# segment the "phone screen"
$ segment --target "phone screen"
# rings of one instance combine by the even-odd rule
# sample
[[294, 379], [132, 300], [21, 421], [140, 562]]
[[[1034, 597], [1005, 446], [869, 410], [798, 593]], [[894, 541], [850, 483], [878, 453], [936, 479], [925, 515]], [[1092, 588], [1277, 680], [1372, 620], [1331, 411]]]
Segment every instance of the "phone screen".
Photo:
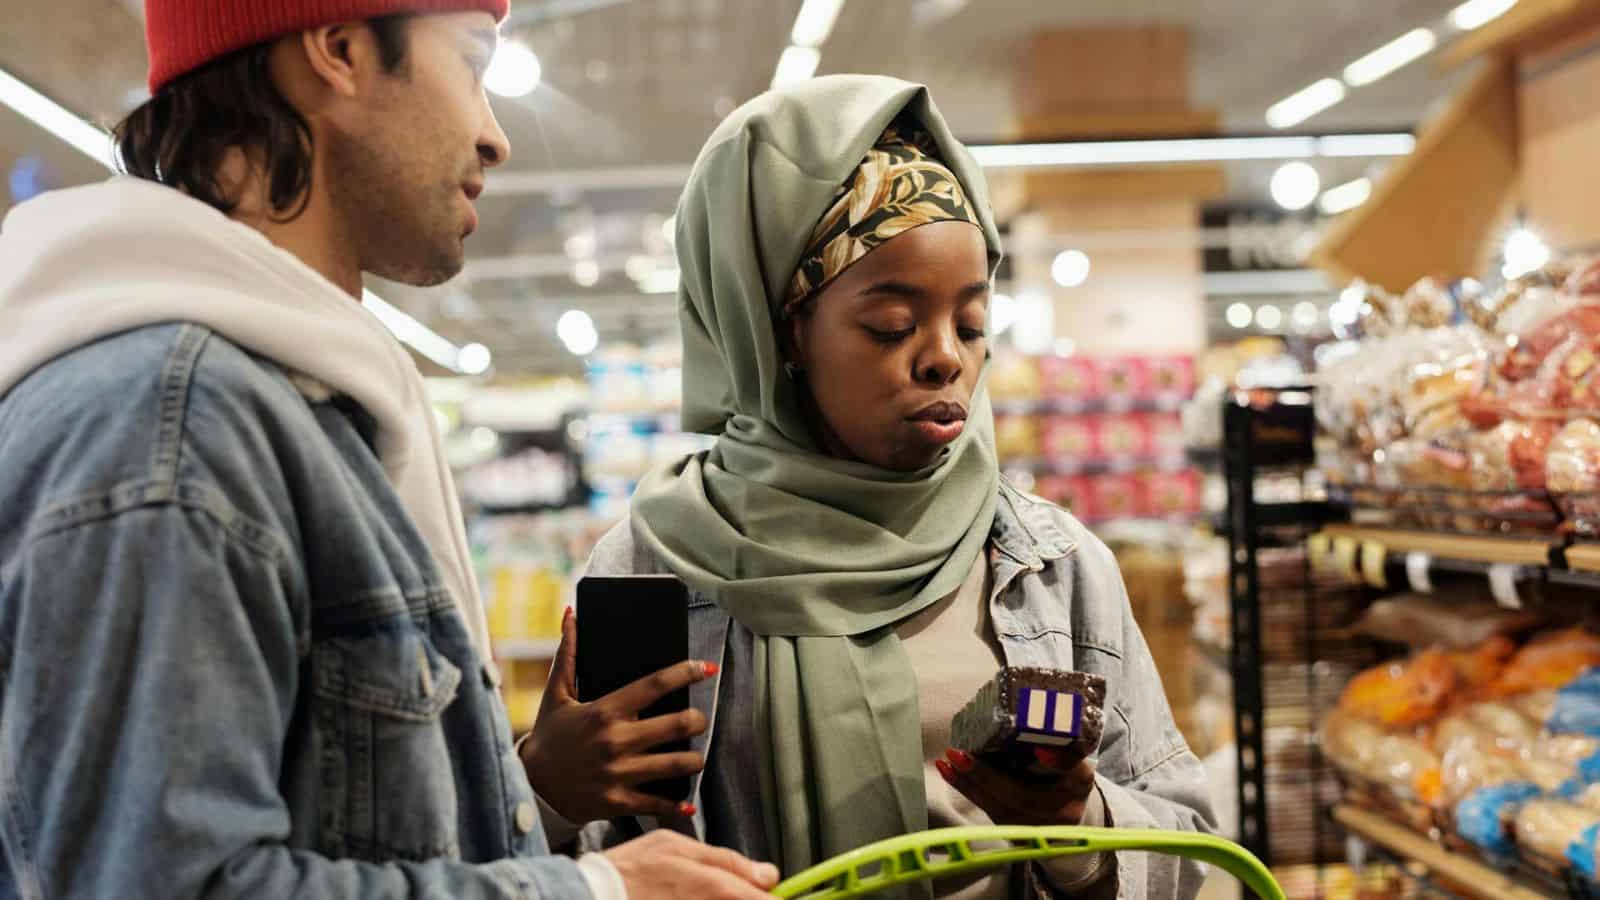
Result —
[[[595, 701], [635, 681], [688, 658], [687, 587], [671, 576], [585, 577], [578, 582], [576, 607], [578, 642], [576, 682], [581, 702]], [[690, 705], [687, 687], [666, 696], [639, 713], [641, 720], [683, 711]], [[690, 788], [688, 777], [643, 784], [638, 789], [674, 801], [687, 800]], [[651, 748], [653, 753], [677, 752], [690, 749], [685, 739]]]

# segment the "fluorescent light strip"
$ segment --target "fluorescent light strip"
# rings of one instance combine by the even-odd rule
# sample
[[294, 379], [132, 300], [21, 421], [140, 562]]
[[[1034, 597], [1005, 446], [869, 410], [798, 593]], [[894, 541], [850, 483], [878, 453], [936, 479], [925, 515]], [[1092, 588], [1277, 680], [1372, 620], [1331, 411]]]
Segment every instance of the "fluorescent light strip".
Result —
[[385, 301], [369, 290], [363, 289], [363, 305], [373, 313], [397, 338], [440, 366], [455, 372], [463, 372], [460, 362], [461, 350], [457, 346], [429, 329], [417, 320]]
[[1429, 28], [1416, 28], [1349, 64], [1343, 72], [1345, 82], [1352, 86], [1361, 86], [1371, 84], [1426, 55], [1434, 49], [1437, 43], [1436, 35]]
[[1272, 128], [1282, 129], [1294, 126], [1326, 110], [1344, 99], [1346, 92], [1344, 85], [1336, 78], [1324, 78], [1272, 105], [1266, 112], [1266, 121]]
[[1326, 190], [1318, 201], [1320, 210], [1326, 215], [1337, 215], [1360, 206], [1370, 198], [1372, 185], [1368, 178], [1360, 178]]
[[1453, 10], [1448, 17], [1452, 26], [1461, 31], [1471, 31], [1499, 17], [1516, 5], [1517, 0], [1469, 0]]
[[777, 65], [771, 87], [777, 89], [809, 79], [813, 76], [820, 62], [820, 51], [814, 48], [791, 46], [784, 50]]
[[113, 142], [111, 136], [22, 82], [4, 70], [0, 68], [0, 102], [7, 106], [108, 169], [114, 169]]
[[820, 48], [831, 33], [845, 0], [804, 0], [796, 18], [791, 35], [791, 41], [796, 46], [804, 48]]
[[1052, 143], [1003, 145], [975, 145], [968, 148], [977, 162], [986, 168], [1079, 167], [1250, 160], [1298, 159], [1320, 157], [1402, 156], [1411, 152], [1416, 139], [1407, 133], [1305, 137], [1200, 138], [1188, 139]]

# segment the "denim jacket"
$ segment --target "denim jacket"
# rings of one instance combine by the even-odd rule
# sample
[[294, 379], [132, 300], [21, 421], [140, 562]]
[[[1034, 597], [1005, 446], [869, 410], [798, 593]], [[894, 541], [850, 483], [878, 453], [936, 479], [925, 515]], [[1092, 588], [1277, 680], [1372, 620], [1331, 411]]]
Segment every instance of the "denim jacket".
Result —
[[[1214, 822], [1203, 768], [1178, 732], [1146, 642], [1134, 620], [1119, 569], [1109, 549], [1067, 512], [1003, 483], [990, 543], [994, 585], [990, 603], [991, 619], [1008, 665], [1049, 667], [1102, 674], [1108, 687], [1104, 735], [1098, 758], [1098, 780], [1110, 822], [1115, 827], [1210, 831]], [[696, 778], [692, 800], [699, 810], [692, 824], [694, 835], [758, 859], [770, 859], [755, 767], [748, 764], [758, 746], [754, 730], [753, 635], [705, 596], [693, 593], [689, 613], [691, 658], [721, 662], [720, 676], [691, 687], [691, 703], [707, 715], [711, 728], [693, 741], [693, 749], [706, 755], [706, 769]], [[1130, 852], [1116, 854], [1114, 895], [1121, 900], [1188, 900], [1196, 895], [1205, 873], [1196, 862]], [[596, 575], [669, 574], [664, 564], [640, 543], [625, 522], [603, 538], [591, 557], [588, 572]], [[580, 844], [587, 849], [606, 845], [652, 826], [651, 822], [592, 823], [583, 830]], [[1113, 893], [1101, 884], [1094, 893]]]
[[340, 398], [306, 399], [287, 373], [197, 325], [167, 324], [136, 329], [80, 348], [40, 368], [0, 397], [0, 898], [541, 898], [587, 900], [591, 896], [573, 860], [549, 856], [529, 784], [515, 754], [494, 668], [479, 657], [421, 539], [387, 483], [371, 444], [373, 426], [361, 409]]

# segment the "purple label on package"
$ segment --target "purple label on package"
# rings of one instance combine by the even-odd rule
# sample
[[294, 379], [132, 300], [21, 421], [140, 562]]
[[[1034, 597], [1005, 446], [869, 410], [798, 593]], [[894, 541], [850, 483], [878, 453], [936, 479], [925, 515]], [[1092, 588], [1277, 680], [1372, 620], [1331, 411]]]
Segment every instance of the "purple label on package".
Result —
[[1016, 713], [1018, 734], [1016, 740], [1023, 742], [1050, 745], [1067, 745], [1080, 734], [1083, 712], [1083, 698], [1077, 694], [1038, 688], [1022, 688], [1018, 693]]

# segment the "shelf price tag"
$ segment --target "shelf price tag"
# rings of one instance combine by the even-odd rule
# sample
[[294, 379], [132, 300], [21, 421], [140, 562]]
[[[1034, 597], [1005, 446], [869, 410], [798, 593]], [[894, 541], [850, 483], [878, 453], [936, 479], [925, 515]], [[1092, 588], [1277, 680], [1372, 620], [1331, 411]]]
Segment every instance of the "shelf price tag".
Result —
[[1354, 538], [1346, 537], [1336, 537], [1333, 541], [1333, 551], [1331, 561], [1331, 568], [1341, 576], [1353, 580], [1357, 580], [1361, 577], [1356, 565], [1360, 545]]
[[1370, 586], [1379, 590], [1386, 590], [1388, 586], [1385, 571], [1385, 566], [1388, 556], [1385, 546], [1377, 541], [1366, 541], [1361, 546], [1360, 557], [1363, 580]]
[[1420, 552], [1414, 552], [1406, 554], [1405, 563], [1407, 576], [1411, 591], [1422, 594], [1432, 594], [1434, 590], [1431, 580], [1430, 570], [1433, 562], [1431, 555]]
[[1513, 564], [1498, 563], [1490, 566], [1488, 574], [1491, 592], [1498, 605], [1506, 609], [1521, 610], [1523, 605], [1517, 590], [1517, 582], [1521, 567]]
[[1319, 532], [1310, 536], [1308, 540], [1308, 551], [1310, 564], [1314, 571], [1325, 572], [1331, 568], [1331, 538], [1325, 533]]

